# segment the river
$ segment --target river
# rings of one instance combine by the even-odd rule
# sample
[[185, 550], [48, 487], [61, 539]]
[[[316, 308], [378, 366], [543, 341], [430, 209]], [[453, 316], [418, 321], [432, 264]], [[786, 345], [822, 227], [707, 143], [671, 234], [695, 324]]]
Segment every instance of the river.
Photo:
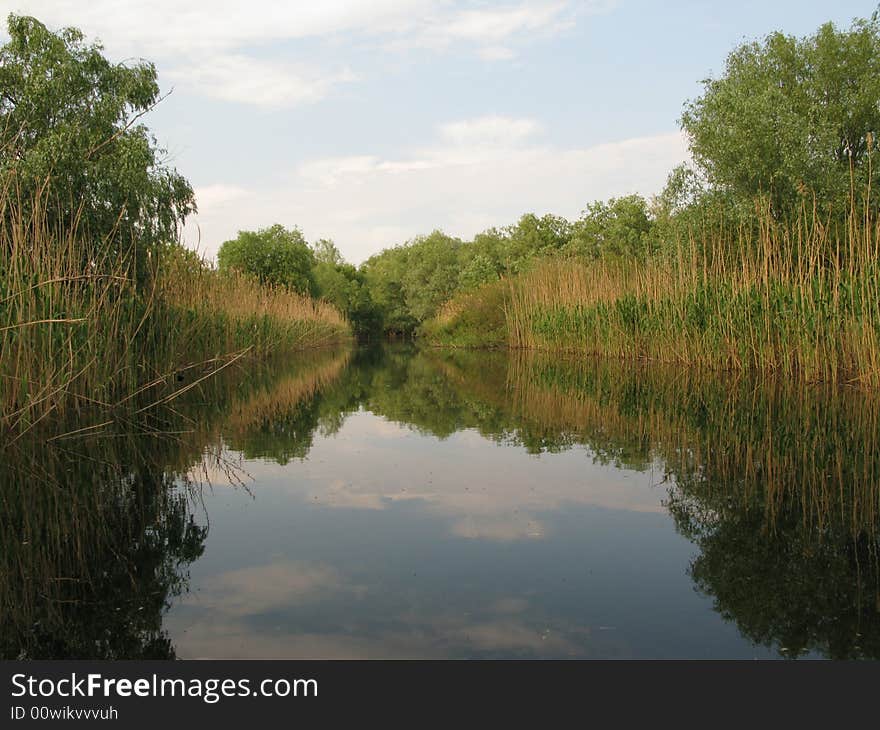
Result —
[[316, 352], [272, 367], [245, 367], [205, 381], [146, 422], [120, 419], [109, 428], [53, 441], [17, 444], [2, 473], [3, 614], [0, 647], [4, 657], [203, 658], [665, 658], [880, 657], [877, 503], [880, 486], [880, 399], [855, 389], [692, 372], [666, 366], [501, 352], [447, 351], [401, 345]]

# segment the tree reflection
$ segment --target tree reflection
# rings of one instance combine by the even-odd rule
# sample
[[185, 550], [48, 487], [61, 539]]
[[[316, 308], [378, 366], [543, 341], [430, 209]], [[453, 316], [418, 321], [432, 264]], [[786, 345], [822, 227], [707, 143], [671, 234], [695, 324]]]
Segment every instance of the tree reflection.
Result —
[[[874, 394], [844, 389], [682, 372], [656, 366], [589, 360], [569, 360], [514, 353], [502, 365], [481, 366], [473, 353], [434, 353], [426, 355], [458, 393], [458, 422], [494, 438], [518, 443], [531, 452], [564, 450], [576, 444], [585, 445], [594, 461], [642, 471], [654, 464], [665, 471], [669, 490], [667, 505], [679, 531], [700, 547], [689, 571], [698, 589], [714, 599], [716, 609], [749, 639], [791, 658], [813, 652], [835, 658], [880, 657], [880, 518], [880, 398]], [[436, 417], [432, 408], [419, 415], [422, 427]], [[446, 414], [438, 432], [447, 433]]]
[[[130, 403], [109, 426], [84, 435], [58, 439], [50, 438], [81, 428], [89, 413], [72, 414], [52, 424], [53, 431], [38, 431], [6, 448], [0, 466], [0, 658], [171, 659], [176, 654], [162, 623], [162, 616], [174, 598], [188, 589], [188, 566], [202, 554], [208, 529], [195, 515], [199, 492], [195, 483], [213, 453], [215, 468], [228, 469], [222, 459], [224, 435], [245, 444], [266, 442], [266, 424], [275, 424], [268, 450], [280, 460], [306, 454], [314, 427], [315, 394], [344, 369], [349, 353], [327, 351], [303, 356], [294, 366], [224, 372], [223, 377], [208, 378], [166, 408], [152, 408], [141, 414], [142, 402]], [[156, 393], [143, 394], [148, 404]], [[302, 413], [310, 414], [304, 425]]]
[[285, 463], [306, 457], [317, 433], [334, 434], [351, 414], [362, 408], [441, 440], [465, 428], [535, 454], [584, 447], [588, 458], [625, 469], [665, 471], [668, 508], [678, 530], [700, 549], [689, 570], [695, 584], [747, 638], [791, 658], [813, 652], [836, 658], [880, 657], [880, 539], [877, 527], [880, 492], [880, 396], [851, 390], [705, 375], [655, 366], [510, 353], [422, 350], [404, 346], [306, 354], [296, 364], [209, 380], [165, 412], [150, 414], [149, 437], [122, 418], [98, 437], [58, 442], [48, 449], [44, 439], [18, 443], [0, 462], [0, 549], [0, 654], [4, 657], [171, 658], [175, 651], [162, 627], [163, 611], [187, 586], [187, 567], [202, 554], [207, 531], [197, 518], [190, 474], [210, 450]]

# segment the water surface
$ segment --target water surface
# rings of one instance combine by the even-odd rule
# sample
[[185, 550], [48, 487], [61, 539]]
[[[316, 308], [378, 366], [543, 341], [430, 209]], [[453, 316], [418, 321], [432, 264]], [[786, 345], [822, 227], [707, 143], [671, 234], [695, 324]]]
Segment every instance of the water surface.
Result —
[[218, 379], [165, 415], [151, 435], [130, 425], [87, 439], [65, 440], [29, 463], [25, 445], [17, 468], [4, 471], [6, 599], [1, 648], [6, 656], [212, 657], [643, 658], [866, 657], [880, 656], [880, 605], [877, 564], [878, 412], [874, 399], [856, 391], [690, 373], [656, 366], [506, 353], [454, 352], [400, 347], [320, 352], [267, 370]]

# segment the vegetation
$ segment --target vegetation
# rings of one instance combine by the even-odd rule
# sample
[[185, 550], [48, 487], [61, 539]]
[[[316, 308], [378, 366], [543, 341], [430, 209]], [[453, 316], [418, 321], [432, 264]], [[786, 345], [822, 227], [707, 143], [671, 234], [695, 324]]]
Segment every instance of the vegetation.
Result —
[[314, 262], [313, 274], [319, 296], [334, 306], [346, 316], [359, 338], [365, 339], [381, 334], [382, 323], [367, 285], [364, 272], [345, 261], [333, 242], [326, 239], [322, 239], [313, 244]]
[[252, 276], [262, 284], [284, 287], [305, 295], [317, 295], [317, 288], [313, 271], [315, 264], [314, 255], [298, 229], [288, 230], [277, 224], [256, 232], [240, 231], [236, 239], [222, 243], [217, 256], [220, 271], [232, 271]]
[[108, 423], [131, 406], [132, 393], [158, 393], [170, 383], [187, 381], [181, 374], [206, 361], [219, 368], [231, 359], [312, 347], [348, 338], [349, 325], [337, 308], [277, 285], [214, 269], [174, 242], [177, 224], [194, 208], [191, 188], [181, 176], [159, 163], [161, 152], [138, 119], [156, 103], [158, 90], [152, 65], [111, 65], [96, 46], [84, 46], [81, 33], [70, 28], [54, 35], [35, 19], [9, 16], [10, 41], [0, 49], [0, 78], [4, 90], [0, 104], [0, 444], [3, 448], [49, 416], [99, 403], [106, 411], [93, 425]]
[[757, 196], [768, 195], [774, 215], [783, 215], [798, 205], [806, 188], [816, 195], [824, 209], [842, 213], [849, 209], [851, 174], [860, 189], [877, 182], [870, 162], [871, 138], [880, 128], [880, 22], [876, 13], [870, 20], [857, 20], [849, 30], [841, 31], [828, 22], [812, 36], [800, 39], [776, 32], [760, 42], [745, 43], [729, 55], [723, 77], [704, 81], [704, 95], [686, 105], [681, 124], [691, 139], [691, 150], [699, 168], [713, 187], [726, 192], [748, 207]]
[[172, 244], [154, 249], [160, 262], [150, 271], [150, 289], [140, 291], [124, 261], [115, 267], [101, 258], [94, 269], [83, 266], [80, 241], [72, 232], [61, 238], [35, 218], [26, 226], [15, 203], [0, 196], [0, 210], [19, 224], [0, 232], [0, 270], [3, 274], [0, 290], [0, 428], [7, 443], [49, 416], [99, 403], [106, 411], [96, 424], [118, 417], [116, 409], [130, 410], [130, 394], [146, 390], [157, 395], [171, 384], [190, 385], [183, 373], [208, 360], [218, 367], [239, 354], [258, 357], [346, 340], [348, 328], [343, 316], [333, 307], [286, 290], [261, 286], [245, 276], [223, 274], [206, 267], [195, 255]]
[[[178, 225], [196, 208], [192, 190], [139, 120], [161, 99], [152, 64], [112, 64], [75, 29], [54, 33], [32, 18], [9, 16], [9, 42], [0, 48], [0, 492], [0, 656], [7, 657], [172, 657], [173, 647], [161, 626], [161, 613], [186, 587], [186, 566], [202, 554], [206, 532], [192, 514], [186, 488], [198, 467], [226, 469], [223, 453], [287, 462], [307, 455], [315, 432], [331, 433], [359, 407], [443, 439], [463, 427], [536, 454], [584, 445], [596, 461], [641, 471], [662, 464], [675, 526], [700, 549], [690, 568], [694, 582], [747, 637], [792, 656], [814, 651], [838, 657], [880, 657], [878, 504], [880, 403], [874, 395], [815, 383], [880, 385], [880, 220], [873, 158], [880, 125], [880, 23], [876, 14], [844, 31], [828, 24], [806, 39], [777, 34], [734, 50], [722, 78], [706, 81], [702, 96], [686, 105], [681, 122], [691, 141], [695, 167], [674, 169], [663, 192], [651, 202], [636, 195], [589, 203], [578, 220], [531, 214], [465, 241], [436, 230], [352, 266], [326, 238], [309, 244], [298, 229], [274, 225], [223, 243], [216, 268], [176, 243]], [[389, 333], [454, 347], [514, 347], [511, 353], [306, 350], [347, 340], [352, 330], [363, 339]], [[713, 367], [737, 372], [722, 380], [702, 371]], [[753, 375], [767, 371], [786, 376], [765, 384]], [[589, 354], [637, 361], [625, 368]], [[295, 351], [293, 368], [279, 365]]]
[[[733, 370], [761, 370], [810, 379], [880, 384], [880, 271], [877, 266], [880, 229], [876, 221], [853, 221], [845, 240], [830, 238], [825, 225], [811, 212], [804, 211], [793, 224], [776, 224], [768, 214], [754, 239], [745, 240], [743, 231], [727, 233], [728, 239], [688, 240], [675, 255], [653, 258], [645, 264], [611, 259], [590, 263], [556, 260], [547, 261], [528, 274], [451, 301], [423, 331], [437, 343], [462, 345], [475, 344], [466, 338], [485, 337], [485, 344], [498, 344], [498, 317], [469, 318], [468, 311], [499, 300], [508, 344], [519, 347], [577, 351], [584, 354], [665, 361]], [[725, 254], [730, 246], [740, 247], [740, 253]]]
[[[733, 51], [722, 79], [707, 81], [703, 96], [687, 105], [681, 124], [689, 135], [697, 168], [674, 170], [664, 191], [648, 206], [634, 197], [588, 207], [583, 219], [569, 228], [569, 241], [502, 285], [490, 284], [445, 303], [421, 331], [437, 344], [495, 346], [501, 317], [510, 346], [575, 351], [583, 354], [658, 360], [733, 370], [762, 370], [811, 379], [880, 385], [880, 270], [877, 266], [879, 228], [873, 163], [880, 97], [874, 69], [880, 44], [880, 23], [876, 14], [844, 32], [826, 24], [813, 37], [798, 39], [776, 34]], [[468, 309], [490, 308], [495, 301], [502, 311], [494, 316], [470, 317]]]
[[[187, 180], [163, 163], [164, 154], [140, 119], [160, 101], [155, 67], [151, 63], [113, 64], [102, 55], [101, 45], [87, 45], [81, 32], [70, 27], [55, 34], [34, 18], [10, 15], [7, 26], [9, 41], [0, 48], [0, 175], [4, 190], [10, 186], [20, 207], [20, 221], [27, 221], [39, 205], [39, 221], [53, 232], [77, 233], [83, 262], [96, 258], [134, 274], [142, 284], [147, 252], [153, 246], [176, 238], [176, 226], [195, 208], [193, 192]], [[19, 222], [7, 214], [3, 218], [7, 241], [13, 237], [9, 228]]]

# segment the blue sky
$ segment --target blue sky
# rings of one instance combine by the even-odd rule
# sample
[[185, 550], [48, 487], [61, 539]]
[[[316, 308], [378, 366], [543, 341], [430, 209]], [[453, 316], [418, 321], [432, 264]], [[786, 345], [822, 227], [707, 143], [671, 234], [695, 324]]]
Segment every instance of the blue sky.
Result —
[[280, 223], [301, 228], [309, 240], [332, 237], [347, 258], [358, 263], [376, 251], [437, 227], [466, 238], [490, 226], [514, 222], [523, 212], [555, 213], [574, 219], [590, 200], [637, 192], [647, 196], [659, 191], [669, 170], [688, 155], [677, 123], [684, 101], [700, 93], [700, 79], [722, 72], [726, 55], [741, 41], [760, 38], [775, 30], [804, 36], [829, 19], [845, 28], [853, 18], [871, 15], [874, 2], [648, 2], [644, 0], [544, 0], [495, 2], [435, 0], [333, 0], [280, 2], [216, 0], [113, 2], [109, 0], [0, 0], [0, 11], [33, 14], [51, 27], [74, 25], [102, 41], [114, 61], [142, 57], [156, 62], [162, 87], [173, 92], [147, 120], [173, 163], [195, 186], [201, 212], [185, 230], [186, 241], [209, 256], [236, 231]]

